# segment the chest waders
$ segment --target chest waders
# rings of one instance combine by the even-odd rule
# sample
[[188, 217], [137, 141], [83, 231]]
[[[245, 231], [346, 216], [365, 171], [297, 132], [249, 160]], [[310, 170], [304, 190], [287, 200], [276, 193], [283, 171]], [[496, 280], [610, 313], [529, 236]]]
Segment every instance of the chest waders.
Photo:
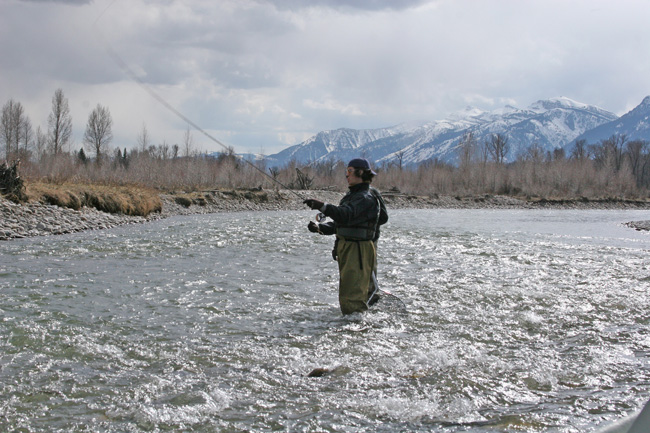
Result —
[[337, 235], [338, 242], [337, 250], [340, 280], [339, 281], [339, 303], [343, 314], [366, 311], [368, 308], [367, 302], [368, 298], [368, 290], [372, 283], [372, 277], [375, 259], [375, 248], [373, 240], [364, 241], [360, 240], [346, 240], [343, 236]]
[[[373, 240], [379, 219], [380, 205], [377, 198], [378, 210], [374, 225], [362, 228], [354, 228], [344, 227], [337, 230], [337, 251], [340, 277], [339, 286], [339, 303], [343, 314], [366, 311], [369, 306], [369, 301], [379, 288], [376, 282], [376, 244]], [[363, 239], [353, 238], [360, 235], [360, 231], [364, 231]], [[345, 234], [351, 237], [346, 239]]]

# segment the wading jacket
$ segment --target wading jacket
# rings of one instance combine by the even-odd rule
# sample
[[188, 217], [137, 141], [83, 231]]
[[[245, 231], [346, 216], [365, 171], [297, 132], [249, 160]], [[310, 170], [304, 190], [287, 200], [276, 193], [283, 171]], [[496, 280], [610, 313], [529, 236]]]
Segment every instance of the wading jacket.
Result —
[[344, 196], [338, 206], [327, 203], [323, 213], [334, 221], [318, 225], [322, 234], [329, 235], [336, 234], [348, 240], [359, 240], [363, 241], [370, 240], [377, 241], [379, 237], [379, 226], [388, 222], [388, 216], [383, 199], [377, 190], [370, 187], [370, 183], [360, 183], [349, 188], [349, 192]]

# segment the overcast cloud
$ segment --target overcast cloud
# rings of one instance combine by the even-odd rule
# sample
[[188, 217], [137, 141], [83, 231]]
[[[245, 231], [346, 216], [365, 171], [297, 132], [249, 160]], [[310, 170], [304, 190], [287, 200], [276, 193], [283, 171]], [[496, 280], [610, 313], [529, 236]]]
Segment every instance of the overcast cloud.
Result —
[[[339, 128], [376, 128], [412, 121], [441, 119], [469, 105], [488, 110], [509, 104], [523, 108], [538, 100], [562, 95], [624, 115], [650, 93], [650, 4], [645, 0], [405, 0], [217, 0], [97, 0], [91, 1], [1, 0], [0, 5], [0, 103], [4, 105], [10, 98], [22, 103], [34, 126], [45, 128], [53, 94], [60, 87], [70, 101], [76, 144], [79, 148], [89, 113], [98, 103], [108, 107], [114, 120], [114, 146], [133, 147], [144, 123], [155, 143], [180, 144], [186, 125], [142, 89], [105, 49], [111, 49], [148, 86], [183, 114], [238, 152], [276, 152], [322, 131]], [[206, 152], [223, 150], [200, 134], [194, 133], [195, 145]]]

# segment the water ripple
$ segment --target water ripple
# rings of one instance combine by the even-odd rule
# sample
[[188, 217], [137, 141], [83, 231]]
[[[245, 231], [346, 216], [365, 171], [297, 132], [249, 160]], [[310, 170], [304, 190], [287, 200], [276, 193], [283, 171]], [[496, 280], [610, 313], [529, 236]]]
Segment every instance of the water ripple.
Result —
[[[650, 394], [648, 256], [650, 236], [621, 227], [621, 222], [634, 219], [634, 212], [574, 211], [438, 211], [394, 211], [379, 243], [379, 274], [381, 286], [397, 294], [408, 308], [408, 315], [386, 307], [342, 318], [337, 307], [337, 269], [329, 254], [333, 239], [306, 233], [306, 212], [244, 213], [172, 218], [150, 224], [62, 236], [18, 240], [0, 244], [0, 392], [0, 429], [4, 431], [274, 431], [549, 431], [584, 432], [637, 408]], [[332, 371], [326, 378], [307, 378], [307, 373], [317, 367]]]

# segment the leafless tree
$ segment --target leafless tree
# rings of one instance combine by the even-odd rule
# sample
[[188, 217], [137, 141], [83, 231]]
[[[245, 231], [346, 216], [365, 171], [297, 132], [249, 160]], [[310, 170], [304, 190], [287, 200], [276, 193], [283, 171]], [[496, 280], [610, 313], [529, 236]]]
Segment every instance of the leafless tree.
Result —
[[562, 148], [557, 148], [553, 150], [552, 155], [552, 160], [555, 161], [561, 161], [566, 159], [566, 153], [564, 149]]
[[477, 152], [478, 143], [472, 131], [469, 131], [464, 133], [458, 144], [459, 152], [459, 166], [464, 169], [470, 166], [473, 162]]
[[148, 151], [150, 144], [150, 139], [147, 128], [146, 129], [146, 124], [143, 123], [142, 129], [140, 134], [137, 139], [138, 146], [141, 153], [145, 153]]
[[170, 147], [165, 140], [163, 143], [158, 146], [158, 153], [159, 157], [163, 160], [165, 160], [169, 159], [170, 155]]
[[610, 138], [603, 140], [598, 144], [591, 146], [594, 154], [594, 159], [598, 166], [611, 168], [613, 171], [618, 172], [621, 168], [623, 160], [623, 153], [627, 140], [627, 136], [623, 134], [621, 135], [612, 135]]
[[643, 140], [634, 140], [627, 143], [626, 150], [626, 154], [629, 161], [632, 173], [637, 181], [637, 186], [642, 186], [645, 173], [648, 163], [648, 159], [650, 146], [650, 142]]
[[480, 163], [485, 166], [487, 163], [489, 159], [490, 152], [489, 151], [489, 142], [486, 138], [482, 143], [479, 150]]
[[39, 161], [45, 154], [47, 150], [48, 138], [46, 133], [42, 131], [41, 127], [39, 126], [36, 131], [35, 141], [34, 142], [34, 146], [36, 153], [36, 160]]
[[62, 89], [57, 89], [52, 100], [52, 110], [48, 118], [49, 136], [50, 146], [53, 154], [56, 155], [62, 152], [69, 142], [72, 135], [72, 120], [69, 108], [68, 100], [64, 95]]
[[525, 155], [525, 159], [531, 161], [535, 163], [539, 163], [543, 162], [544, 156], [544, 151], [540, 144], [535, 141], [526, 151]]
[[84, 136], [84, 142], [88, 149], [94, 153], [96, 158], [96, 162], [100, 163], [103, 156], [107, 151], [108, 146], [113, 138], [112, 129], [112, 120], [109, 109], [98, 104], [96, 108], [90, 113], [87, 124]]
[[589, 156], [587, 144], [586, 140], [582, 139], [577, 141], [576, 141], [570, 157], [573, 159], [580, 161], [586, 160]]
[[188, 157], [192, 155], [193, 151], [192, 146], [193, 148], [193, 138], [191, 132], [190, 127], [188, 126], [184, 134], [183, 139], [183, 156]]
[[494, 134], [493, 133], [487, 142], [487, 149], [492, 160], [498, 164], [503, 164], [508, 153], [509, 149], [508, 139], [505, 135], [498, 133]]
[[31, 158], [32, 151], [34, 147], [34, 133], [31, 122], [29, 118], [25, 116], [24, 120], [21, 123], [21, 139], [20, 144], [18, 150], [19, 158], [27, 160]]
[[405, 151], [403, 150], [404, 149], [400, 150], [394, 154], [397, 161], [399, 170], [402, 171], [403, 169], [403, 159], [405, 155]]
[[0, 122], [0, 142], [3, 144], [5, 152], [5, 159], [8, 161], [18, 158], [18, 153], [24, 132], [24, 124], [28, 121], [24, 113], [23, 107], [21, 103], [10, 99], [3, 107]]
[[25, 114], [22, 104], [12, 99], [5, 104], [2, 110], [2, 114], [0, 122], [0, 142], [4, 143], [5, 151], [5, 156], [7, 160], [20, 159], [26, 160], [30, 158], [34, 140], [34, 135], [32, 125], [30, 120]]

